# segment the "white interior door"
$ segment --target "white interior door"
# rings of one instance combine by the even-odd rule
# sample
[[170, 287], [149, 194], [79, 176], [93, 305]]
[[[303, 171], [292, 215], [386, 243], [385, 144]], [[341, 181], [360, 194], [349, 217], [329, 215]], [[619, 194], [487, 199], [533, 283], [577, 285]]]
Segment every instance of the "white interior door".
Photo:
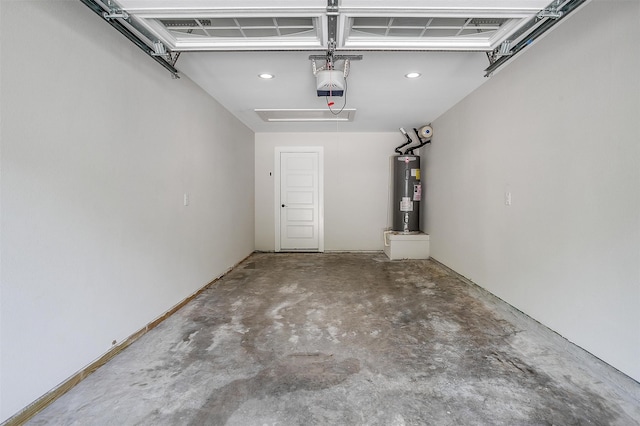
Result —
[[323, 251], [322, 237], [321, 191], [320, 152], [279, 152], [280, 171], [279, 212], [279, 247], [276, 243], [276, 250], [282, 250]]

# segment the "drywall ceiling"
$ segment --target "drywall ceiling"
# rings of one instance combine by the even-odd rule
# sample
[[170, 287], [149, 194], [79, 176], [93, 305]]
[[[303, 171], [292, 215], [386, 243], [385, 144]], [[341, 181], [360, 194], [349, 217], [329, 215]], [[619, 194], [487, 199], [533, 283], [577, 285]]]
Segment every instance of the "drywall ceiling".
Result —
[[[278, 132], [335, 131], [374, 132], [395, 131], [400, 127], [417, 127], [429, 123], [485, 81], [483, 70], [488, 64], [486, 54], [476, 52], [363, 52], [363, 60], [353, 62], [347, 81], [347, 96], [332, 98], [334, 111], [338, 112], [346, 102], [346, 108], [357, 110], [352, 122], [265, 122], [254, 109], [328, 109], [326, 97], [317, 97], [315, 88], [316, 82], [308, 56], [316, 52], [226, 52], [182, 53], [176, 67], [203, 88], [255, 132]], [[419, 78], [409, 79], [404, 77], [410, 70], [422, 73]], [[265, 72], [272, 73], [276, 77], [270, 80], [259, 79], [258, 75]]]
[[[538, 12], [550, 5], [548, 0], [273, 0], [107, 0], [94, 0], [111, 9], [115, 15], [126, 11], [125, 21], [154, 45], [156, 55], [164, 55], [184, 75], [193, 80], [255, 132], [275, 132], [342, 131], [367, 132], [395, 131], [399, 127], [418, 127], [430, 122], [486, 81], [484, 70], [489, 66], [487, 52], [495, 52], [516, 36]], [[325, 55], [329, 52], [336, 55], [363, 55], [363, 60], [351, 61], [345, 96], [328, 99], [316, 95], [316, 81], [309, 55]], [[267, 120], [269, 110], [295, 110], [288, 120], [284, 111], [277, 111], [275, 122]], [[349, 111], [347, 120], [331, 114], [344, 108]], [[421, 73], [419, 78], [409, 79], [404, 76], [411, 71]], [[265, 81], [257, 76], [269, 72], [274, 78]], [[345, 67], [345, 62], [339, 60], [332, 64], [339, 70]], [[319, 59], [317, 67], [326, 66], [325, 61]], [[308, 121], [300, 121], [306, 114]]]

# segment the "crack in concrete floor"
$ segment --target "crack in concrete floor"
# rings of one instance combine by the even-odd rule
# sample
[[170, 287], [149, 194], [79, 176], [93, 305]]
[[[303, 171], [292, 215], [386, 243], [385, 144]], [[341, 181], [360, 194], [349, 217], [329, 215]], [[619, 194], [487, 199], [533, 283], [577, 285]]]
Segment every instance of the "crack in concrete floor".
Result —
[[640, 424], [640, 385], [480, 289], [464, 282], [434, 261], [390, 261], [382, 254], [286, 254], [256, 253], [189, 304], [154, 329], [28, 422], [34, 425], [123, 425], [310, 425], [338, 424], [361, 425], [509, 425]]

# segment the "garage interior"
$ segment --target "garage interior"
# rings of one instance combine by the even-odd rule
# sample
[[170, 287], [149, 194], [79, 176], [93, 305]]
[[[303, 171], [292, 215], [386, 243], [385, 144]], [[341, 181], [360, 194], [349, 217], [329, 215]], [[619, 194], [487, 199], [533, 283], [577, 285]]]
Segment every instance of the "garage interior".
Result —
[[[437, 1], [405, 1], [395, 9], [384, 2], [341, 1], [335, 12], [322, 1], [297, 2], [316, 19], [305, 45], [247, 48], [238, 43], [206, 52], [210, 28], [198, 17], [204, 36], [180, 25], [176, 17], [153, 18], [142, 1], [120, 1], [132, 15], [162, 23], [178, 42], [146, 53], [113, 29], [105, 20], [80, 1], [0, 1], [0, 173], [0, 421], [16, 425], [47, 404], [49, 396], [111, 354], [119, 354], [31, 420], [45, 425], [75, 413], [105, 424], [118, 410], [80, 411], [77, 398], [117, 377], [121, 366], [153, 370], [147, 359], [177, 370], [148, 371], [126, 386], [141, 398], [166, 402], [129, 423], [332, 423], [379, 424], [596, 423], [631, 424], [640, 422], [640, 195], [640, 100], [639, 3], [635, 0], [585, 2], [516, 54], [498, 35], [508, 27], [515, 31], [548, 6], [536, 0], [483, 2], [483, 20], [470, 14], [471, 0], [438, 12], [440, 18], [466, 15], [453, 36], [426, 38], [434, 21], [422, 19], [442, 4]], [[431, 124], [432, 142], [420, 149], [423, 195], [419, 228], [430, 236], [430, 260], [391, 261], [383, 255], [383, 232], [389, 225], [389, 158], [404, 138], [397, 127], [413, 128]], [[276, 151], [317, 149], [323, 155], [321, 253], [279, 253]], [[363, 55], [350, 63], [345, 97], [318, 97], [310, 56], [330, 56], [326, 44], [332, 15], [340, 26], [336, 55]], [[418, 41], [407, 35], [416, 20], [425, 28]], [[330, 101], [349, 116], [326, 117]], [[487, 10], [521, 10], [489, 20]], [[180, 371], [182, 382], [151, 381]], [[357, 14], [366, 2], [373, 10], [369, 21]], [[175, 61], [178, 77], [160, 63]], [[378, 36], [379, 49], [359, 32]], [[158, 11], [174, 1], [154, 1]], [[191, 358], [205, 348], [210, 358]], [[245, 9], [266, 8], [248, 0]], [[415, 14], [403, 22], [401, 8]], [[288, 9], [285, 0], [268, 7]]]
[[256, 253], [186, 306], [38, 414], [27, 424], [138, 424], [159, 425], [368, 424], [393, 425], [416, 424], [458, 425], [463, 424], [606, 424], [627, 425], [637, 423], [640, 409], [637, 403], [638, 384], [486, 292], [456, 276], [436, 262], [424, 260], [391, 261], [382, 253], [275, 254]]

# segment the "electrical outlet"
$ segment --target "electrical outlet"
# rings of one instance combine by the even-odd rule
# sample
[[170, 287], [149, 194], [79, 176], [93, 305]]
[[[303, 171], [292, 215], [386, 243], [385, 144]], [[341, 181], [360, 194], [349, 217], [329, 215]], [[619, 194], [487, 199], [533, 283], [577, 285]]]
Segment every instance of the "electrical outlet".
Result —
[[188, 206], [189, 204], [189, 193], [184, 193], [183, 200], [183, 202], [184, 206]]
[[511, 192], [505, 192], [505, 197], [504, 201], [506, 206], [511, 206], [512, 202], [512, 196]]

